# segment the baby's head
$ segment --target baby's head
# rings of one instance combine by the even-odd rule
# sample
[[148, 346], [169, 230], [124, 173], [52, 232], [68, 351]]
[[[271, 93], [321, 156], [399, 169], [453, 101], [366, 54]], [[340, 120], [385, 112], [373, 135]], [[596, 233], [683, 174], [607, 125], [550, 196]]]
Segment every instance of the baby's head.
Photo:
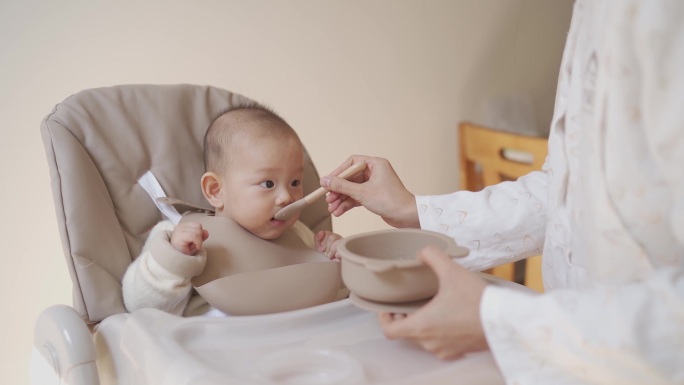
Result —
[[303, 146], [295, 131], [281, 118], [272, 111], [258, 104], [250, 104], [232, 108], [218, 117], [209, 127], [204, 139], [204, 150], [205, 172], [201, 180], [202, 190], [207, 200], [216, 210], [216, 215], [230, 218], [255, 235], [265, 239], [276, 239], [297, 221], [298, 215], [286, 221], [278, 221], [272, 218], [278, 210], [303, 197], [302, 183], [304, 164]]

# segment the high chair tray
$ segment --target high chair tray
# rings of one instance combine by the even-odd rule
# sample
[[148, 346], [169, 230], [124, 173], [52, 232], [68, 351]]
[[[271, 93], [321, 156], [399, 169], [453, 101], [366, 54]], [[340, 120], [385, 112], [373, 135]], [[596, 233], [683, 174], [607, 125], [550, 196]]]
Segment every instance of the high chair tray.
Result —
[[[482, 352], [468, 355], [455, 361], [443, 361], [433, 356], [411, 342], [387, 340], [379, 327], [376, 314], [356, 307], [349, 299], [339, 301], [306, 309], [270, 315], [217, 318], [198, 317], [182, 318], [151, 309], [140, 310], [132, 314], [106, 320], [99, 327], [95, 337], [98, 350], [108, 346], [112, 356], [106, 365], [119, 381], [125, 379], [127, 384], [184, 385], [195, 384], [384, 384], [388, 385], [429, 384], [499, 385], [504, 383], [490, 352]], [[118, 341], [114, 347], [109, 342]]]

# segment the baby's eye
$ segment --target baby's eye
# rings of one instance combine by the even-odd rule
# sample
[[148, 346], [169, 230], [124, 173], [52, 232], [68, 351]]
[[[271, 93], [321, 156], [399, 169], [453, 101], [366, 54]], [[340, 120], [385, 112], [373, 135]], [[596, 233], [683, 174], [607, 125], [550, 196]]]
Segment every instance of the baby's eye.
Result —
[[291, 186], [294, 187], [298, 187], [301, 183], [301, 181], [299, 180], [294, 180], [291, 182]]
[[273, 181], [269, 180], [268, 180], [261, 183], [261, 186], [269, 189], [273, 188], [275, 185]]

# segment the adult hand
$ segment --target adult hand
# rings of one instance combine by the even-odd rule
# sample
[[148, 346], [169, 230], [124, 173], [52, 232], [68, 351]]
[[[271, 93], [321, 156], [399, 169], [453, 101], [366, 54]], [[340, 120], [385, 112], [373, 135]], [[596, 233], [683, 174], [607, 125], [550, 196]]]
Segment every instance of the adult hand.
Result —
[[202, 225], [198, 222], [181, 222], [174, 227], [171, 235], [170, 242], [173, 247], [179, 251], [187, 255], [196, 255], [201, 250], [203, 243], [209, 236], [208, 231], [202, 227]]
[[483, 280], [456, 263], [442, 251], [434, 247], [427, 247], [419, 252], [418, 256], [421, 261], [431, 267], [437, 275], [439, 283], [438, 292], [433, 299], [420, 309], [404, 318], [396, 317], [389, 313], [379, 313], [379, 320], [386, 337], [393, 339], [406, 339], [415, 341], [428, 351], [443, 359], [455, 359], [469, 352], [489, 349], [480, 320], [480, 301], [486, 284]]
[[[320, 184], [331, 192], [326, 197], [329, 212], [338, 217], [354, 207], [362, 205], [372, 212], [382, 217], [385, 222], [394, 227], [420, 227], [415, 196], [407, 190], [387, 159], [355, 155], [349, 158], [329, 175], [321, 178]], [[343, 170], [358, 162], [366, 162], [367, 166], [365, 170], [349, 180], [337, 177]]]

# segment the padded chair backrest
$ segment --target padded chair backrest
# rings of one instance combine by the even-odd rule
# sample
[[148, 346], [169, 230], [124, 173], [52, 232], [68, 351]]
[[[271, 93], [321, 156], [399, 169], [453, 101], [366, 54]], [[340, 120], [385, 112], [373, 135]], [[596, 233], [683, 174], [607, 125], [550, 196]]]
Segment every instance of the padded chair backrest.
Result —
[[[73, 284], [73, 306], [88, 323], [96, 323], [111, 315], [124, 312], [121, 283], [125, 270], [139, 253], [151, 227], [163, 218], [154, 203], [137, 181], [146, 171], [151, 170], [168, 196], [181, 199], [199, 206], [208, 207], [198, 184], [204, 169], [202, 151], [204, 134], [209, 125], [220, 113], [233, 105], [250, 100], [240, 95], [209, 86], [182, 85], [124, 85], [86, 90], [73, 95], [57, 105], [40, 125], [50, 170], [52, 191], [63, 248]], [[320, 201], [304, 210], [300, 220], [314, 230], [331, 229], [331, 219], [324, 202]], [[304, 193], [317, 189], [319, 177], [307, 153], [305, 157]]]

